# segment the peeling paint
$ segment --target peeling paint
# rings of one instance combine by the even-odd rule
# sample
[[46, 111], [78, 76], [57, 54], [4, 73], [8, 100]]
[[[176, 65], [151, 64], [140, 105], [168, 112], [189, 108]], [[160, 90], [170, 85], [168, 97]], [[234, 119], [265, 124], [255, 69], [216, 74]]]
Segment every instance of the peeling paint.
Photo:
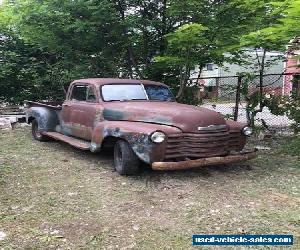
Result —
[[55, 127], [59, 124], [59, 121], [57, 112], [59, 112], [60, 111], [50, 109], [45, 107], [31, 107], [31, 108], [27, 110], [26, 115], [27, 123], [32, 118], [37, 120], [39, 127], [38, 127], [40, 131], [55, 131]]
[[109, 120], [123, 120], [124, 118], [124, 112], [118, 110], [108, 109], [104, 109], [103, 114], [104, 119]]
[[[67, 99], [63, 105], [56, 103], [29, 103], [30, 108], [26, 111], [27, 123], [33, 118], [38, 120], [39, 130], [45, 132], [57, 132], [70, 137], [80, 138], [90, 145], [90, 151], [95, 152], [100, 151], [104, 140], [109, 136], [125, 140], [129, 143], [137, 156], [143, 161], [147, 163], [160, 162], [170, 159], [174, 161], [205, 157], [209, 155], [218, 156], [229, 154], [230, 150], [242, 150], [246, 142], [246, 137], [239, 132], [245, 125], [241, 123], [225, 121], [223, 117], [218, 113], [204, 108], [181, 104], [174, 102], [144, 101], [101, 102], [90, 103], [71, 100]], [[100, 93], [100, 85], [112, 82], [118, 82], [123, 80], [117, 79], [85, 79], [89, 84], [94, 86], [97, 91], [97, 100], [101, 100]], [[151, 141], [150, 136], [154, 131], [162, 131], [167, 135], [167, 139], [160, 144], [156, 144]], [[146, 81], [142, 84], [152, 84], [160, 85], [162, 84]], [[131, 81], [136, 82], [132, 80], [126, 80], [126, 84]], [[72, 89], [72, 84], [76, 84], [75, 80], [70, 86]]]
[[150, 163], [151, 156], [153, 144], [150, 139], [148, 135], [140, 133], [127, 132], [120, 130], [122, 129], [118, 127], [114, 129], [107, 128], [109, 129], [104, 129], [103, 138], [108, 137], [106, 136], [111, 136], [124, 139], [125, 140], [130, 144], [133, 150], [139, 158], [143, 161], [147, 163]]

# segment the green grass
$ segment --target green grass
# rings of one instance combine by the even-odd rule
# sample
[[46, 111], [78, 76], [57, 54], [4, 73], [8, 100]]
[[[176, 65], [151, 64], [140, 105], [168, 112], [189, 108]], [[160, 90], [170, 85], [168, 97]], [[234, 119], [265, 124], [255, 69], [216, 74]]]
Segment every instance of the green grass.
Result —
[[280, 149], [280, 152], [286, 154], [294, 156], [296, 156], [300, 157], [300, 136], [297, 136], [293, 138], [290, 138], [283, 143]]
[[[195, 249], [191, 244], [191, 234], [208, 234], [265, 233], [292, 234], [296, 237], [294, 249], [300, 249], [300, 177], [299, 158], [282, 152], [282, 146], [264, 152], [255, 160], [229, 166], [209, 167], [196, 170], [169, 172], [156, 172], [147, 170], [138, 176], [125, 177], [117, 174], [112, 167], [112, 156], [108, 154], [94, 154], [77, 150], [65, 144], [56, 142], [43, 143], [32, 140], [29, 127], [8, 132], [0, 132], [0, 231], [5, 233], [6, 237], [0, 241], [0, 249], [159, 249]], [[289, 142], [281, 138], [280, 142]]]

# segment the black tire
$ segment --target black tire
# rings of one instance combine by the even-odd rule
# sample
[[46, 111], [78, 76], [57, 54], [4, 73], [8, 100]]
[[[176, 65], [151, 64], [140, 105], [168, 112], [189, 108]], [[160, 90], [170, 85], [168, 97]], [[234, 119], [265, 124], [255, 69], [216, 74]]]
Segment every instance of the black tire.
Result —
[[38, 129], [38, 122], [34, 119], [32, 122], [32, 134], [34, 138], [35, 139], [39, 141], [46, 142], [46, 141], [50, 141], [50, 138], [40, 133], [40, 131]]
[[121, 175], [133, 175], [138, 173], [140, 169], [140, 161], [139, 159], [134, 152], [131, 147], [126, 141], [120, 140], [115, 143], [114, 148], [114, 166], [116, 171]]

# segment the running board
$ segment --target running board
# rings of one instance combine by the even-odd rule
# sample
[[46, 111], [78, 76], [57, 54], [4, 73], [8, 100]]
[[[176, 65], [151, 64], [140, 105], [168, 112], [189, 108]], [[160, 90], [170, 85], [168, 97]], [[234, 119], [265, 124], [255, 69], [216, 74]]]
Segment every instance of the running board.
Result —
[[42, 134], [57, 140], [62, 141], [71, 145], [82, 150], [90, 150], [90, 143], [81, 139], [78, 139], [73, 137], [67, 136], [57, 132], [42, 132]]

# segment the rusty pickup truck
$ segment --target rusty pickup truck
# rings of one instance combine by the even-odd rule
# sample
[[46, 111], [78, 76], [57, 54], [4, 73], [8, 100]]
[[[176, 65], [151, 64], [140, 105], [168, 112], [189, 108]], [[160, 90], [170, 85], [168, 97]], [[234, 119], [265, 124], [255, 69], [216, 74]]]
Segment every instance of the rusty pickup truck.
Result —
[[127, 175], [138, 173], [141, 161], [147, 163], [155, 170], [176, 170], [244, 161], [256, 157], [256, 151], [243, 151], [247, 137], [251, 135], [252, 129], [245, 124], [226, 120], [217, 112], [199, 107], [177, 103], [168, 86], [162, 83], [146, 80], [90, 78], [73, 81], [69, 86], [65, 102], [28, 102], [28, 108], [26, 114], [27, 123], [31, 123], [33, 137], [39, 141], [47, 141], [51, 139], [63, 141], [79, 149], [97, 152], [104, 148], [114, 148], [114, 167], [118, 173]]

